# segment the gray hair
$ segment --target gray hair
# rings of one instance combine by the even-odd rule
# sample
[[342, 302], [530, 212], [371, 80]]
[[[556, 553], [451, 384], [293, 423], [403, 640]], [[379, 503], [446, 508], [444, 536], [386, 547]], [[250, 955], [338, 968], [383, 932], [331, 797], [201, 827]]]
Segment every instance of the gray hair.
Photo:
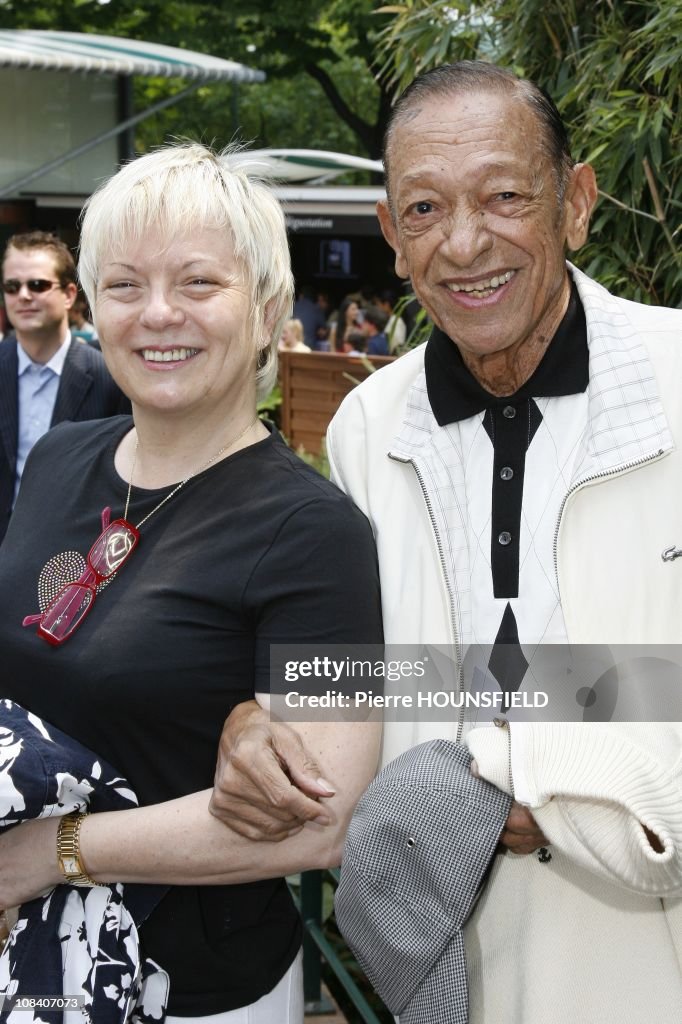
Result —
[[542, 142], [551, 165], [555, 180], [555, 189], [558, 202], [562, 204], [571, 171], [574, 166], [567, 129], [553, 100], [543, 89], [528, 79], [521, 78], [511, 71], [488, 62], [476, 60], [463, 60], [451, 64], [441, 65], [418, 76], [399, 97], [390, 114], [384, 138], [383, 151], [387, 195], [391, 206], [389, 155], [395, 129], [407, 120], [409, 115], [420, 102], [434, 96], [451, 97], [456, 94], [491, 91], [507, 95], [511, 92], [528, 105], [536, 116], [541, 132]]
[[[199, 143], [184, 143], [158, 149], [127, 164], [97, 190], [86, 203], [83, 213], [78, 270], [90, 307], [94, 308], [101, 267], [113, 248], [121, 250], [145, 237], [150, 229], [160, 230], [169, 241], [195, 228], [225, 229], [229, 234], [250, 292], [254, 331], [258, 339], [256, 382], [258, 399], [268, 394], [275, 382], [277, 370], [277, 346], [285, 320], [290, 316], [293, 300], [293, 282], [284, 214], [271, 189], [261, 179], [262, 165], [243, 148], [235, 144], [219, 153]], [[265, 334], [266, 308], [269, 327]]]

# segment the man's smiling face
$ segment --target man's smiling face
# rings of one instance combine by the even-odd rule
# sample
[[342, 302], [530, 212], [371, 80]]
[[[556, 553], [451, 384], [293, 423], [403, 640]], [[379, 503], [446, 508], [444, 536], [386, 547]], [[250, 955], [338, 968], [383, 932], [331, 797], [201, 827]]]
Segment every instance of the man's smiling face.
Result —
[[396, 253], [396, 270], [400, 277], [409, 277], [417, 297], [439, 327], [455, 341], [468, 364], [508, 349], [511, 356], [525, 346], [543, 348], [556, 330], [566, 308], [570, 288], [565, 262], [565, 247], [578, 248], [585, 241], [593, 197], [587, 194], [594, 176], [586, 165], [577, 165], [570, 176], [563, 201], [557, 198], [557, 184], [537, 114], [522, 94], [485, 90], [428, 96], [402, 115], [393, 129], [389, 151], [390, 206], [380, 203], [378, 213], [384, 234]]

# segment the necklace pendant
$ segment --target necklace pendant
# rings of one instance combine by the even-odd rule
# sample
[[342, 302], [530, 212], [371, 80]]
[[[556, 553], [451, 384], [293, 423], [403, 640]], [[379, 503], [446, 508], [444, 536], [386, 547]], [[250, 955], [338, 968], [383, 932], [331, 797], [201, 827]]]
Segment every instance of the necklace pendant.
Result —
[[139, 530], [132, 524], [124, 519], [117, 519], [110, 523], [95, 542], [89, 552], [88, 559], [89, 564], [101, 578], [107, 578], [114, 574], [126, 559], [139, 540]]

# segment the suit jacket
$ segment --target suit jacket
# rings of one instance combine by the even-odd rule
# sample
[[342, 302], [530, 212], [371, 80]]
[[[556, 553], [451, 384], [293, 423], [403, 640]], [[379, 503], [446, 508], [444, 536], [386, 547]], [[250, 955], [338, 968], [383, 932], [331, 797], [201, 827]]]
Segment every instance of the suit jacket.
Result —
[[[106, 417], [130, 411], [130, 404], [111, 377], [100, 353], [82, 342], [72, 340], [67, 353], [59, 383], [51, 426], [66, 420], [79, 421]], [[18, 370], [17, 339], [12, 335], [0, 342], [0, 543], [4, 537], [10, 518], [14, 493], [18, 436]]]

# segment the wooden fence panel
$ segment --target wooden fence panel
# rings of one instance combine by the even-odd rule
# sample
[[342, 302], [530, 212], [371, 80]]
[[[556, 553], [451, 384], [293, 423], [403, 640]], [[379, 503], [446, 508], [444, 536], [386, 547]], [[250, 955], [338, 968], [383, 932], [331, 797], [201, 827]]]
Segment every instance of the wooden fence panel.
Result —
[[[342, 400], [355, 386], [366, 378], [370, 372], [361, 357], [340, 354], [312, 352], [308, 353], [280, 352], [279, 356], [282, 397], [281, 418], [282, 432], [295, 450], [301, 446], [311, 454], [319, 455], [327, 427]], [[367, 358], [377, 369], [393, 361], [393, 357], [381, 357], [373, 356]]]

